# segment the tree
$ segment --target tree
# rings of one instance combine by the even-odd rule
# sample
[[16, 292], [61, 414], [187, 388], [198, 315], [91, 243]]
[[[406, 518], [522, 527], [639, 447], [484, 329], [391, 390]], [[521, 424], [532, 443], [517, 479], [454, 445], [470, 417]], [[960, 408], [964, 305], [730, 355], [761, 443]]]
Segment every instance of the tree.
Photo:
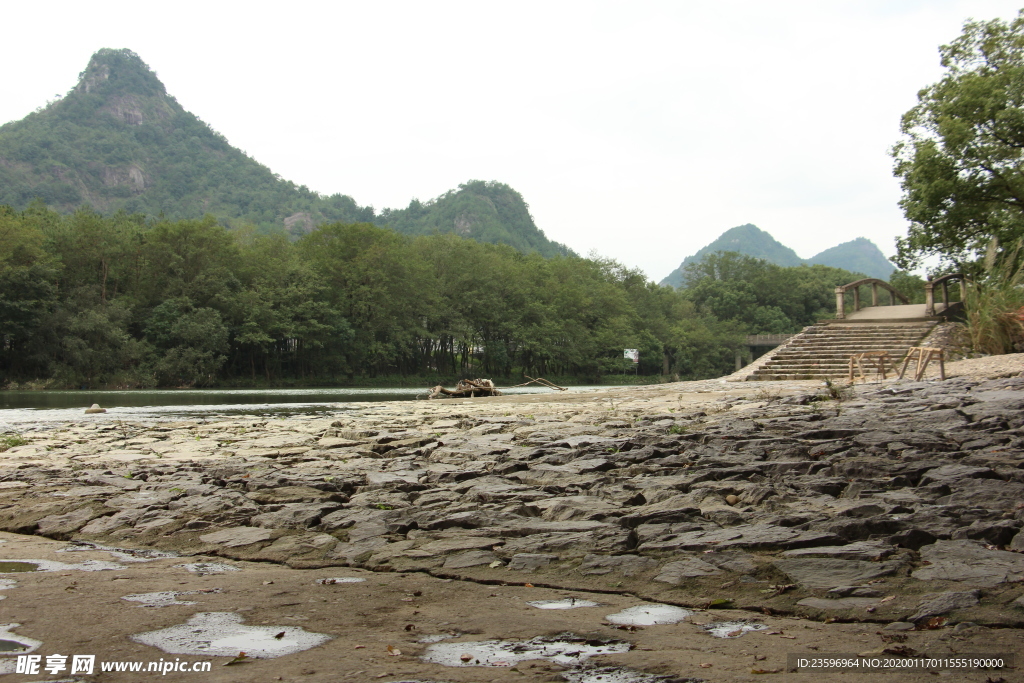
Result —
[[918, 104], [904, 115], [902, 122], [903, 139], [893, 147], [894, 174], [900, 178], [904, 194], [900, 204], [911, 224], [907, 236], [898, 240], [897, 264], [904, 269], [916, 268], [924, 256], [939, 255], [946, 265], [961, 268], [975, 262], [993, 237], [1008, 246], [1024, 236], [1024, 10], [1009, 24], [1000, 20], [966, 23], [961, 37], [939, 49], [946, 73], [942, 80], [919, 91]]

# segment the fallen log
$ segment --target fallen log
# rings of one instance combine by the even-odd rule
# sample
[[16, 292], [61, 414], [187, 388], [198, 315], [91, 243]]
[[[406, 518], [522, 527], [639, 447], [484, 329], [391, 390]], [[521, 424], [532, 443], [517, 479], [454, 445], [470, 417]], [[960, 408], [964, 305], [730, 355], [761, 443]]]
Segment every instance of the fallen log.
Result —
[[455, 390], [449, 390], [440, 385], [434, 387], [428, 397], [431, 399], [445, 397], [464, 398], [468, 397], [471, 398], [479, 396], [500, 396], [501, 392], [496, 387], [492, 381], [488, 379], [478, 379], [472, 380], [462, 379], [456, 385]]

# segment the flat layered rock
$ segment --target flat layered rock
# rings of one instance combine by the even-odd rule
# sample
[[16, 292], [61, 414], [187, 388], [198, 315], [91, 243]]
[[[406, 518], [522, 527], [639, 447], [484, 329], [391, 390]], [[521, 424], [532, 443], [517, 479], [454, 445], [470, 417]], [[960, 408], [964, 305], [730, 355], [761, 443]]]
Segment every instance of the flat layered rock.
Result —
[[904, 564], [896, 561], [874, 562], [825, 558], [782, 558], [771, 563], [774, 567], [785, 574], [793, 581], [807, 588], [820, 589], [828, 589], [838, 586], [865, 583], [870, 580], [895, 574]]
[[910, 576], [919, 580], [941, 580], [961, 582], [981, 588], [991, 587], [1004, 583], [1024, 580], [1024, 554], [988, 549], [976, 542], [965, 540], [936, 541], [938, 542], [920, 549], [921, 557], [928, 565], [915, 570]]

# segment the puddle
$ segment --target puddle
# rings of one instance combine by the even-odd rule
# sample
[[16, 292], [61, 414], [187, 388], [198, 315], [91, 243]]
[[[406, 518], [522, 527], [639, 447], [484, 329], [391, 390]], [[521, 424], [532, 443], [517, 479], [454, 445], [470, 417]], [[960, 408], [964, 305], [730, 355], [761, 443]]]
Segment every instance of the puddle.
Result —
[[[584, 669], [562, 673], [562, 678], [570, 683], [659, 683], [682, 682], [678, 677], [666, 675], [655, 675], [617, 667], [602, 667], [591, 669]], [[705, 683], [700, 679], [685, 679], [687, 683]]]
[[0, 579], [0, 590], [6, 590], [14, 587], [17, 585], [17, 581], [10, 579]]
[[162, 607], [174, 605], [193, 605], [198, 604], [194, 601], [185, 601], [177, 600], [178, 596], [216, 593], [220, 593], [221, 589], [205, 589], [203, 590], [181, 591], [171, 591], [129, 595], [121, 598], [123, 600], [143, 603], [140, 607]]
[[501, 641], [497, 640], [455, 643], [442, 643], [430, 645], [420, 659], [425, 662], [459, 667], [474, 666], [507, 667], [522, 661], [542, 659], [567, 666], [574, 666], [594, 655], [623, 653], [629, 651], [632, 646], [629, 642], [615, 641], [587, 640], [571, 634], [564, 634], [556, 637], [537, 637], [527, 641]]
[[222, 563], [210, 562], [204, 563], [194, 563], [175, 565], [173, 566], [177, 568], [185, 568], [187, 571], [203, 575], [229, 572], [232, 571], [240, 571], [240, 568]]
[[600, 606], [600, 603], [587, 600], [572, 598], [565, 598], [567, 599], [553, 600], [527, 601], [527, 604], [540, 609], [571, 609], [585, 607], [593, 607]]
[[674, 606], [662, 604], [653, 604], [632, 607], [617, 613], [606, 616], [606, 622], [621, 625], [633, 625], [640, 626], [679, 623], [691, 615], [691, 611]]
[[37, 640], [12, 633], [11, 631], [22, 624], [17, 623], [0, 624], [0, 652], [4, 653], [21, 654], [28, 653], [33, 651], [40, 647], [43, 643]]
[[440, 634], [426, 635], [420, 638], [417, 642], [427, 644], [436, 643], [455, 638], [461, 636], [461, 633], [448, 633], [444, 634]]
[[177, 654], [220, 656], [235, 656], [242, 652], [251, 657], [262, 658], [271, 658], [299, 652], [321, 645], [332, 638], [328, 635], [309, 632], [300, 627], [290, 626], [248, 626], [242, 624], [243, 616], [234, 613], [224, 612], [200, 612], [192, 616], [183, 624], [160, 630], [131, 635], [131, 640], [158, 648], [166, 653]]
[[42, 572], [65, 571], [97, 571], [126, 569], [125, 566], [117, 563], [97, 560], [88, 560], [78, 564], [71, 564], [55, 561], [36, 559], [27, 559], [16, 561], [0, 561], [0, 573], [14, 573], [38, 571]]
[[4, 561], [0, 563], [0, 573], [34, 572], [39, 570], [39, 565], [32, 562]]
[[55, 551], [60, 553], [73, 552], [99, 551], [108, 553], [112, 556], [124, 562], [146, 562], [158, 559], [175, 558], [180, 556], [174, 553], [152, 549], [136, 549], [112, 547], [84, 541], [74, 541], [69, 546]]
[[768, 626], [758, 623], [736, 622], [717, 622], [704, 625], [703, 629], [715, 637], [724, 638], [738, 638], [746, 632], [766, 630]]
[[350, 577], [337, 577], [333, 578], [318, 579], [315, 583], [322, 585], [329, 585], [351, 583], [356, 583], [365, 582], [366, 578]]

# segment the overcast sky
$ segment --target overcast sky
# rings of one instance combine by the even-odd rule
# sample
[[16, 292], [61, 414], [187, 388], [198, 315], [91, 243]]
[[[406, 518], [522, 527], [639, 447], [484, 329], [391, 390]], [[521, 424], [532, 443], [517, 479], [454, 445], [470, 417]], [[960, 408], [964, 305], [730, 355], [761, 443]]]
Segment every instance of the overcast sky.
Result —
[[133, 49], [147, 62], [181, 104], [275, 173], [326, 195], [340, 192], [377, 208], [406, 206], [412, 197], [427, 201], [471, 179], [504, 181], [523, 195], [539, 228], [578, 252], [614, 258], [658, 280], [729, 227], [752, 222], [805, 257], [859, 236], [870, 238], [889, 256], [906, 229], [888, 150], [899, 138], [900, 115], [915, 104], [917, 90], [941, 78], [937, 48], [959, 36], [964, 20], [1011, 19], [1021, 4], [1001, 0], [691, 1], [401, 2], [289, 2], [274, 5], [236, 2], [97, 2], [6, 3], [0, 57], [4, 67], [0, 122], [16, 120], [71, 88], [93, 52], [104, 47]]

